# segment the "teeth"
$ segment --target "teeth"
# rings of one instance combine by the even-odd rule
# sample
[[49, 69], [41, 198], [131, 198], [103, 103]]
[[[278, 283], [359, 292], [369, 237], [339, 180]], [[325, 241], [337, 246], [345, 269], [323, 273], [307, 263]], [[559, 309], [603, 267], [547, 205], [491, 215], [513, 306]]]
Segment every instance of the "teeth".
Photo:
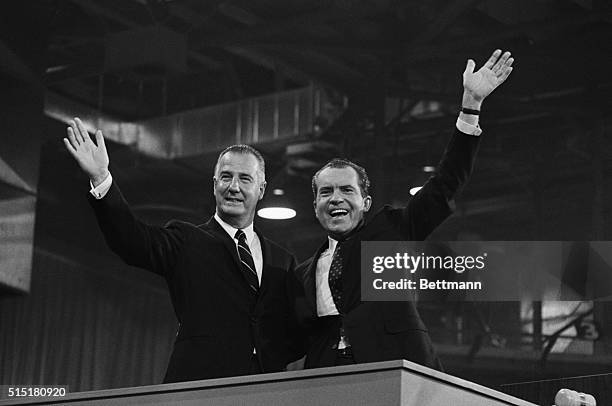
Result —
[[335, 209], [337, 210], [332, 210], [330, 214], [333, 216], [336, 215], [341, 215], [349, 213], [346, 211], [348, 210], [340, 209]]

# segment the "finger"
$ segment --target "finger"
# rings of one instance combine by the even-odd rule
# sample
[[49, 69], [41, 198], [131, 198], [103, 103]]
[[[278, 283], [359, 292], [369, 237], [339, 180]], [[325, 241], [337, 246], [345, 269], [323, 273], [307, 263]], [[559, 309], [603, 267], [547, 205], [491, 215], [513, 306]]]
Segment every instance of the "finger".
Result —
[[79, 130], [75, 121], [71, 120], [69, 123], [70, 127], [72, 130], [73, 136], [76, 142], [77, 146], [84, 142], [83, 138], [82, 138]]
[[468, 59], [464, 73], [464, 75], [473, 73], [475, 68], [475, 61], [471, 59]]
[[494, 71], [498, 71], [504, 65], [511, 55], [510, 52], [505, 52], [493, 67], [492, 70]]
[[99, 130], [97, 130], [95, 134], [96, 144], [98, 147], [104, 151], [106, 151], [106, 148], [104, 138], [102, 132]]
[[82, 138], [83, 142], [87, 142], [90, 141], [91, 143], [91, 138], [90, 138], [88, 133], [86, 129], [81, 120], [77, 117], [75, 120], [78, 129]]
[[76, 139], [75, 134], [75, 133], [72, 127], [68, 127], [67, 131], [68, 137], [68, 139], [72, 147], [76, 150], [78, 149], [79, 143]]
[[500, 49], [496, 49], [492, 54], [489, 59], [484, 65], [485, 68], [491, 69], [494, 65], [497, 60], [501, 54], [502, 51]]
[[500, 83], [503, 83], [508, 77], [512, 71], [514, 69], [511, 67], [507, 67], [509, 68], [505, 69], [503, 73], [500, 77]]
[[76, 153], [77, 155], [76, 149], [75, 149], [67, 138], [63, 138], [63, 141], [66, 147], [66, 148], [72, 156], [76, 158]]
[[514, 58], [509, 58], [501, 68], [497, 72], [496, 70], [496, 74], [498, 77], [502, 77], [511, 66], [514, 61]]

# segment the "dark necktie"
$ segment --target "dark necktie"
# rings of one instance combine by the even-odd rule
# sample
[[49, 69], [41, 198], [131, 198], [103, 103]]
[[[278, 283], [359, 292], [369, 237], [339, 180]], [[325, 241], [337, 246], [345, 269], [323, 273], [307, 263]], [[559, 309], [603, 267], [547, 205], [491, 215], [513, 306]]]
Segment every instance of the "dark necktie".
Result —
[[238, 252], [241, 263], [242, 269], [249, 285], [254, 292], [257, 293], [259, 285], [258, 279], [254, 262], [251, 252], [248, 245], [246, 241], [246, 235], [243, 230], [238, 229], [236, 233], [234, 238], [238, 239]]
[[341, 281], [342, 271], [342, 254], [343, 244], [339, 241], [336, 246], [333, 256], [328, 276], [328, 282], [334, 303], [339, 313], [342, 313], [342, 305], [343, 301], [342, 294], [342, 285]]

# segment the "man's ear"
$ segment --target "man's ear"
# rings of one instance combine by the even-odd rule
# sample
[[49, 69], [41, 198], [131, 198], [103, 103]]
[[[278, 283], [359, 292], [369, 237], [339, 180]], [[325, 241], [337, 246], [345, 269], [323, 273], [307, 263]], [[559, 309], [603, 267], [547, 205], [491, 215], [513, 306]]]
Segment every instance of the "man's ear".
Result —
[[217, 181], [217, 180], [216, 176], [213, 176], [213, 196], [215, 192], [215, 188]]
[[372, 202], [372, 199], [370, 195], [369, 195], [364, 198], [364, 212], [368, 212], [370, 210]]
[[259, 191], [260, 191], [258, 200], [262, 200], [264, 196], [266, 187], [267, 185], [266, 181], [264, 181], [260, 184]]

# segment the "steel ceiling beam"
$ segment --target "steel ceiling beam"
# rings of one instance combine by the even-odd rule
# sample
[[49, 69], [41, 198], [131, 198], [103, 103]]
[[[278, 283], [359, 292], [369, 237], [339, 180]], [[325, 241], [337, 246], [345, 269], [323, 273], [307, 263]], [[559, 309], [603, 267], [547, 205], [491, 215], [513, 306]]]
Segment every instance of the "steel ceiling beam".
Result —
[[437, 18], [429, 24], [429, 28], [425, 31], [416, 36], [412, 42], [413, 44], [418, 45], [424, 44], [434, 40], [452, 23], [468, 9], [482, 0], [454, 0], [438, 14]]

